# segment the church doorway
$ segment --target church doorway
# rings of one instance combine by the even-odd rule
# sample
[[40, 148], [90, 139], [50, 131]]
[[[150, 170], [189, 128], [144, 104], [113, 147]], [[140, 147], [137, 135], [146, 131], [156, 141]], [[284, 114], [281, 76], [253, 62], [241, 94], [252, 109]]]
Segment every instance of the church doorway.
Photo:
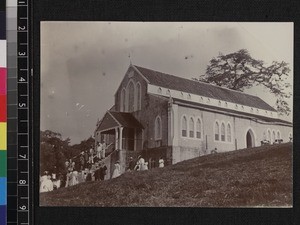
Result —
[[254, 134], [252, 130], [250, 129], [249, 129], [246, 135], [246, 144], [247, 148], [255, 147], [254, 136]]

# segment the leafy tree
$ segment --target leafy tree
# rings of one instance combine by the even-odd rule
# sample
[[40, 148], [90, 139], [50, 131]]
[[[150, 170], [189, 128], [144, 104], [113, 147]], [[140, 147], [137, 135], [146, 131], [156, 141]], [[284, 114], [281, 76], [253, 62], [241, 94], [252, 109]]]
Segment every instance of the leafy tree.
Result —
[[284, 114], [289, 115], [290, 111], [291, 111], [286, 100], [286, 99], [291, 97], [292, 93], [287, 91], [292, 86], [287, 80], [290, 70], [288, 65], [289, 64], [283, 61], [281, 62], [273, 61], [271, 65], [266, 65], [263, 61], [252, 58], [248, 51], [244, 49], [239, 50], [239, 51], [225, 55], [221, 53], [215, 58], [211, 59], [204, 75], [201, 75], [199, 79], [195, 79], [204, 82], [211, 83], [231, 89], [235, 90], [242, 91], [255, 85], [260, 85], [266, 88], [277, 97], [276, 107], [279, 114], [282, 115]]
[[58, 173], [63, 171], [64, 169], [64, 164], [67, 158], [67, 154], [70, 150], [70, 145], [69, 147], [70, 139], [68, 138], [64, 140], [63, 141], [61, 134], [48, 130], [44, 131], [40, 131], [40, 139], [41, 143], [40, 150], [41, 148], [40, 155], [40, 168], [41, 172], [46, 171], [44, 170], [51, 171]]

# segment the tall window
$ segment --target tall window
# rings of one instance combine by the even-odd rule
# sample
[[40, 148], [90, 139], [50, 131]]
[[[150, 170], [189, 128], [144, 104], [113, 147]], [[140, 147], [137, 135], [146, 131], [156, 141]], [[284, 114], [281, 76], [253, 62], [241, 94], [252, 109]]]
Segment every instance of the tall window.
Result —
[[137, 110], [141, 110], [141, 87], [140, 83], [137, 83], [136, 89], [137, 93], [136, 95], [137, 97]]
[[187, 120], [185, 116], [182, 118], [182, 137], [187, 137]]
[[272, 131], [268, 130], [268, 140], [271, 144], [271, 132]]
[[196, 125], [196, 137], [200, 139], [201, 137], [201, 123], [200, 119], [198, 119]]
[[215, 124], [215, 140], [218, 141], [219, 139], [219, 125], [217, 121]]
[[121, 92], [121, 100], [120, 107], [120, 111], [123, 112], [125, 111], [125, 90], [124, 88]]
[[130, 82], [128, 88], [128, 110], [129, 112], [133, 112], [134, 110], [134, 86], [133, 82]]
[[225, 125], [223, 122], [221, 125], [221, 141], [225, 141]]
[[274, 129], [273, 132], [272, 139], [273, 137], [272, 141], [275, 142], [276, 136]]
[[229, 123], [227, 126], [227, 141], [230, 142], [231, 142], [231, 127]]
[[277, 131], [277, 139], [281, 139], [280, 131]]
[[158, 140], [162, 139], [161, 135], [162, 133], [161, 118], [158, 116], [157, 115], [155, 122], [155, 139]]
[[192, 139], [194, 136], [194, 122], [193, 118], [190, 118], [189, 125], [189, 135]]

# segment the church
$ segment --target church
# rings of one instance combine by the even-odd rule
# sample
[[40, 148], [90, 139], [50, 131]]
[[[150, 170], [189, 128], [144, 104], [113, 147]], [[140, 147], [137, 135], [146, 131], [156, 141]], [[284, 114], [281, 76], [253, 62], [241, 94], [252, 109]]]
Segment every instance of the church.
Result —
[[212, 153], [214, 151], [223, 152], [252, 147], [259, 146], [265, 143], [287, 142], [292, 140], [292, 123], [279, 119], [276, 110], [258, 97], [210, 84], [183, 78], [145, 68], [131, 64], [125, 74], [123, 79], [115, 93], [115, 103], [97, 123], [94, 135], [96, 144], [101, 140], [111, 144], [108, 151], [113, 153], [106, 158], [109, 169], [116, 160], [120, 161], [122, 173], [126, 170], [129, 157], [136, 157], [141, 154], [149, 164], [150, 168], [157, 167], [159, 158], [163, 157], [166, 165], [174, 164], [181, 161]]

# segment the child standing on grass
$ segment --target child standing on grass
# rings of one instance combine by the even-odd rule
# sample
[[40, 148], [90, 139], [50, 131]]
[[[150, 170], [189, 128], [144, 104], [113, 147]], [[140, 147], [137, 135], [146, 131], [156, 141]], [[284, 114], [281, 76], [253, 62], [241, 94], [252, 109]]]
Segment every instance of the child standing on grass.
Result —
[[159, 168], [163, 168], [164, 166], [164, 162], [163, 157], [160, 157], [159, 162]]
[[118, 160], [115, 164], [115, 168], [113, 172], [112, 177], [113, 178], [119, 177], [121, 174], [121, 170], [120, 172], [121, 168]]

